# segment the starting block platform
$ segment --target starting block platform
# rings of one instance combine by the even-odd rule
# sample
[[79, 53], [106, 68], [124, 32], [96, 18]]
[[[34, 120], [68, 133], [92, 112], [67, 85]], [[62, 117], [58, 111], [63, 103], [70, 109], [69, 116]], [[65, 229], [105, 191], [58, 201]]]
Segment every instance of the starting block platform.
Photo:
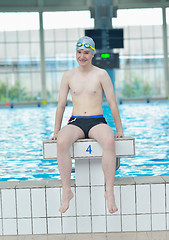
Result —
[[[98, 142], [93, 139], [78, 139], [70, 148], [71, 157], [75, 160], [75, 181], [77, 186], [88, 186], [93, 183], [96, 185], [104, 184], [104, 178], [103, 174], [101, 160], [102, 162], [102, 147]], [[115, 138], [116, 163], [116, 171], [120, 166], [120, 157], [135, 156], [135, 138], [131, 137], [124, 137], [122, 138]], [[43, 143], [43, 160], [57, 159], [57, 140], [44, 140]], [[99, 174], [99, 179], [95, 177], [95, 173]]]
[[[79, 139], [71, 146], [70, 151], [71, 153], [71, 157], [75, 159], [80, 158], [102, 157], [102, 150], [101, 146], [98, 142], [93, 139]], [[134, 156], [135, 154], [135, 138], [131, 137], [124, 137], [122, 138], [115, 138], [115, 144], [116, 156], [119, 157]], [[57, 140], [46, 140], [44, 141], [43, 142], [43, 158], [44, 160], [51, 159], [57, 159]]]

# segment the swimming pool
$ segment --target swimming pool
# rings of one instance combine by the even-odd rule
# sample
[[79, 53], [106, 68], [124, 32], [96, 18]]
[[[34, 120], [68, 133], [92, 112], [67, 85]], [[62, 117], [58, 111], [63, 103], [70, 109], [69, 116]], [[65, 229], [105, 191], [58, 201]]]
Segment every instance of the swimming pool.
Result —
[[[0, 180], [3, 181], [15, 180], [58, 179], [60, 178], [57, 166], [57, 160], [43, 160], [42, 151], [42, 141], [51, 138], [53, 131], [56, 107], [55, 105], [48, 105], [40, 107], [32, 106], [28, 107], [2, 108], [0, 110], [0, 118], [1, 122], [0, 127]], [[164, 175], [169, 175], [169, 101], [157, 102], [143, 103], [139, 102], [135, 103], [130, 102], [119, 105], [119, 108], [124, 130], [124, 134], [127, 136], [131, 136], [136, 138], [136, 157], [121, 158], [121, 165], [118, 171], [116, 171], [116, 177], [140, 176], [149, 175], [147, 176]], [[111, 113], [109, 108], [106, 104], [103, 109], [105, 117], [109, 125], [115, 130], [114, 122], [112, 120]], [[72, 106], [67, 106], [64, 117], [63, 124], [64, 126], [70, 117], [72, 109]], [[74, 174], [72, 172], [72, 178], [74, 178]]]

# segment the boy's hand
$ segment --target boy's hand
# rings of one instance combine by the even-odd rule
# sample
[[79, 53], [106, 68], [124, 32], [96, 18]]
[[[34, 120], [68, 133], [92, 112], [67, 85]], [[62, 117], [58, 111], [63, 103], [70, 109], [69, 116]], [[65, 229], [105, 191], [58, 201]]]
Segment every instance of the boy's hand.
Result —
[[124, 137], [124, 135], [123, 131], [119, 132], [121, 131], [117, 132], [115, 135], [115, 138], [120, 138]]
[[53, 140], [57, 140], [57, 135], [59, 134], [55, 133], [54, 133], [52, 138], [50, 139]]

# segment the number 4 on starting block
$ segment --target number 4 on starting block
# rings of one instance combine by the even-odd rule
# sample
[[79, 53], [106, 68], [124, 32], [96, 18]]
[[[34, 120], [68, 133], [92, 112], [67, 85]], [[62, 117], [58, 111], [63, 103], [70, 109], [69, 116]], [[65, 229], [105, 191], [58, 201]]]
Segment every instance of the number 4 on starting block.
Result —
[[92, 149], [91, 145], [89, 145], [86, 150], [86, 153], [87, 151], [90, 155], [92, 153]]

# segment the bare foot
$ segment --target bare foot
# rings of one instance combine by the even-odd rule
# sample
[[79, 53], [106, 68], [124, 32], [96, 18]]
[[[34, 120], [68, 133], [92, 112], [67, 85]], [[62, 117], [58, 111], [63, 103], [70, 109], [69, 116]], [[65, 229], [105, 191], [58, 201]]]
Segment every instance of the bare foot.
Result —
[[107, 206], [110, 214], [111, 213], [112, 214], [116, 212], [117, 210], [118, 212], [118, 209], [116, 205], [115, 200], [114, 194], [111, 190], [111, 192], [106, 192], [104, 196], [105, 197], [107, 201]]
[[69, 207], [69, 203], [70, 201], [73, 197], [73, 192], [69, 189], [67, 190], [63, 190], [62, 198], [62, 202], [60, 207], [59, 210], [61, 213], [65, 213]]

